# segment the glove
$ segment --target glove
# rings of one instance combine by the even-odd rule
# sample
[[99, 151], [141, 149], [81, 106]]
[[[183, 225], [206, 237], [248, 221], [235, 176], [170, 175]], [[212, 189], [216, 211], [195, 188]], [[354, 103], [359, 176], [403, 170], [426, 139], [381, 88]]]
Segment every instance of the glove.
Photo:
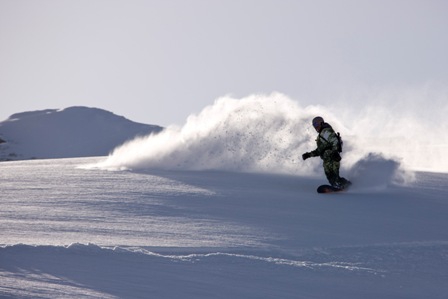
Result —
[[305, 160], [311, 157], [311, 155], [308, 151], [306, 154], [305, 152], [302, 156], [302, 159]]

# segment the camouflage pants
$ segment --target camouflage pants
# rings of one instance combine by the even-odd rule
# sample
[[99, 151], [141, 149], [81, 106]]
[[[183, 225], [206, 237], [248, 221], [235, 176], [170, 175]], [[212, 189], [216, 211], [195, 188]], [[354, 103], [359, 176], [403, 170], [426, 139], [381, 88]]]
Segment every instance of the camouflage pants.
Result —
[[341, 178], [339, 175], [340, 163], [330, 159], [324, 159], [323, 162], [323, 166], [325, 174], [331, 186], [341, 186], [345, 185], [347, 181], [345, 178]]

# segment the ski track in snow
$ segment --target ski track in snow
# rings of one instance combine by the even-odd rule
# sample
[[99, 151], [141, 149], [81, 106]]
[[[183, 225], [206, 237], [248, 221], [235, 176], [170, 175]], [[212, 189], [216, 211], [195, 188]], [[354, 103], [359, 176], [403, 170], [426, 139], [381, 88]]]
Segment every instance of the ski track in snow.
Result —
[[[360, 282], [362, 286], [368, 281], [382, 287], [381, 291], [390, 290], [384, 285], [401, 283], [410, 287], [408, 280], [418, 284], [423, 288], [426, 282], [423, 277], [435, 284], [442, 283], [446, 277], [446, 267], [448, 252], [448, 244], [393, 244], [358, 247], [315, 249], [309, 252], [300, 259], [294, 259], [247, 254], [218, 252], [185, 254], [168, 254], [156, 253], [143, 248], [101, 247], [94, 244], [72, 244], [68, 246], [34, 246], [21, 244], [0, 247], [1, 264], [0, 269], [0, 294], [8, 294], [12, 297], [35, 298], [73, 297], [80, 298], [113, 298], [120, 297], [145, 298], [140, 292], [156, 289], [165, 294], [172, 294], [173, 299], [183, 292], [169, 292], [170, 286], [175, 285], [182, 290], [206, 284], [214, 285], [219, 282], [236, 285], [237, 288], [258, 287], [258, 291], [252, 291], [253, 298], [270, 298], [265, 294], [272, 289], [262, 285], [275, 283], [274, 275], [281, 278], [290, 277], [286, 284], [294, 294], [295, 286], [301, 286], [308, 277], [315, 279], [314, 286], [331, 287], [325, 280]], [[246, 276], [258, 276], [257, 271], [265, 272], [260, 286]], [[223, 294], [216, 296], [220, 298], [237, 295], [226, 288], [222, 288]], [[317, 298], [325, 298], [327, 293], [323, 292]], [[357, 287], [348, 288], [357, 290], [356, 294], [362, 294]], [[106, 286], [107, 292], [101, 291]]]
[[189, 263], [206, 263], [210, 260], [241, 260], [245, 263], [256, 262], [271, 263], [271, 264], [295, 267], [312, 269], [316, 270], [320, 268], [331, 268], [352, 271], [364, 271], [372, 273], [377, 273], [374, 269], [359, 266], [357, 263], [341, 262], [317, 262], [296, 260], [283, 258], [264, 256], [260, 256], [245, 254], [219, 252], [205, 253], [197, 253], [181, 255], [156, 253], [143, 248], [103, 247], [93, 244], [83, 244], [77, 243], [66, 246], [32, 246], [23, 244], [11, 245], [0, 247], [0, 251], [6, 255], [12, 253], [13, 255], [17, 253], [21, 254], [26, 253], [31, 255], [36, 252], [46, 255], [69, 254], [88, 254], [92, 255], [125, 254], [135, 254], [144, 259], [144, 256], [163, 259], [174, 262], [179, 261]]

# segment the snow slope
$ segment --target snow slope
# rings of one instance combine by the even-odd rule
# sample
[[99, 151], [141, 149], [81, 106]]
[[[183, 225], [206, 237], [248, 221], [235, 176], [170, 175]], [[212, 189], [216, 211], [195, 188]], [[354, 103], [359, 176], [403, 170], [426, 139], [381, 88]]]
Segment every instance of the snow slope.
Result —
[[[447, 174], [418, 173], [412, 186], [387, 185], [376, 190], [357, 188], [336, 195], [318, 195], [314, 189], [323, 180], [319, 178], [285, 175], [207, 171], [156, 170], [111, 172], [98, 169], [86, 169], [85, 165], [98, 162], [101, 158], [38, 160], [1, 163], [0, 240], [0, 298], [445, 298], [448, 293], [448, 232]], [[378, 167], [372, 170], [379, 176], [388, 175], [389, 167]]]
[[[416, 161], [394, 142], [375, 143], [373, 148], [364, 146], [363, 139], [344, 125], [344, 118], [338, 119], [326, 109], [319, 107], [301, 107], [282, 95], [254, 96], [239, 100], [224, 98], [188, 119], [182, 128], [171, 127], [154, 136], [139, 137], [117, 148], [108, 157], [97, 157], [0, 162], [0, 298], [376, 298], [448, 298], [448, 203], [446, 193], [448, 186], [447, 162], [441, 154], [447, 142], [440, 138], [427, 164], [435, 172], [415, 172], [411, 166], [423, 165], [423, 159]], [[316, 194], [316, 187], [325, 181], [319, 159], [299, 160], [303, 152], [314, 148], [315, 134], [308, 123], [313, 115], [323, 115], [340, 131], [345, 141], [341, 173], [354, 183], [348, 192], [329, 195]], [[406, 127], [419, 131], [420, 122], [409, 122]], [[378, 113], [372, 119], [363, 119], [364, 123], [378, 124]], [[367, 130], [365, 138], [375, 138], [374, 134]], [[390, 131], [389, 137], [403, 133]], [[434, 158], [440, 163], [432, 167]]]
[[159, 132], [163, 128], [156, 126], [136, 123], [102, 109], [82, 107], [70, 107], [62, 110], [52, 109], [37, 111], [18, 113], [10, 116], [10, 118], [0, 123], [0, 138], [8, 142], [0, 144], [0, 160], [17, 160], [35, 158], [60, 158], [73, 157], [102, 156], [106, 155], [117, 146], [128, 140], [132, 139], [136, 136]]

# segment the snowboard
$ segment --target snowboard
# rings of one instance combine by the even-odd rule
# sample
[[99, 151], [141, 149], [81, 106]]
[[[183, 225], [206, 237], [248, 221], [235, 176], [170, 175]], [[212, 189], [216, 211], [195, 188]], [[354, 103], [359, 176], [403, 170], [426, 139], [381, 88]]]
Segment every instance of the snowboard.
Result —
[[317, 192], [320, 193], [331, 193], [340, 192], [345, 190], [348, 188], [337, 188], [330, 185], [321, 185], [317, 188]]

